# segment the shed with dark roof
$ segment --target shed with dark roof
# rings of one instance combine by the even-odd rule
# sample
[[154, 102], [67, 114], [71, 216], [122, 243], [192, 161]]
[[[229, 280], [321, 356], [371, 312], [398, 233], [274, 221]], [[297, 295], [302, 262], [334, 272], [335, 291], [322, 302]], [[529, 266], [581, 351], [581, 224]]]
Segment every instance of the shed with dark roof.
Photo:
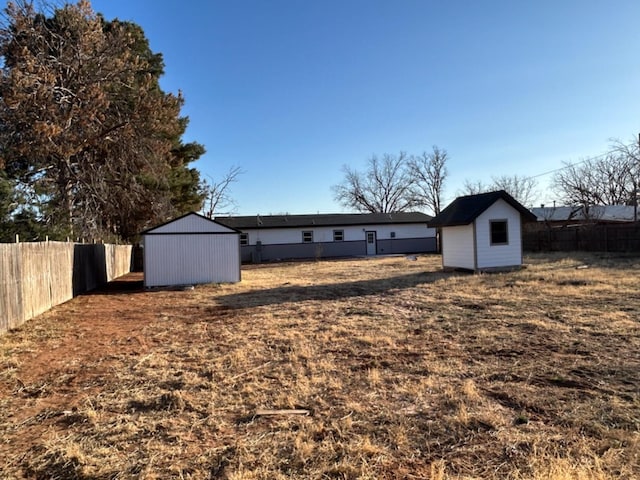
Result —
[[536, 217], [504, 190], [458, 197], [437, 216], [428, 223], [430, 227], [441, 228], [441, 244], [443, 269], [462, 269], [476, 271], [507, 270], [521, 267], [523, 255], [522, 250], [522, 223], [530, 221], [536, 221]]

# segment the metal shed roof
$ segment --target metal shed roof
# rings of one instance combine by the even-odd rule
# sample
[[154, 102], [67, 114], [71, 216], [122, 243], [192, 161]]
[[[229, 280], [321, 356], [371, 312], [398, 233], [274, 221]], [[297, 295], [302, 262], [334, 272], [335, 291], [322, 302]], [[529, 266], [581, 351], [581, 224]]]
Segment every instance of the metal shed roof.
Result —
[[234, 234], [241, 233], [234, 228], [203, 216], [194, 212], [191, 212], [141, 232], [141, 235], [182, 234]]

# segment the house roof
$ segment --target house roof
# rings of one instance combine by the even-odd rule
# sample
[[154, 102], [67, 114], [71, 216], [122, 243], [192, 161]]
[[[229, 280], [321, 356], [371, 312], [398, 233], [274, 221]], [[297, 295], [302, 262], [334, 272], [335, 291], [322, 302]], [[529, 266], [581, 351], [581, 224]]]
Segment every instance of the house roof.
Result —
[[228, 217], [217, 217], [216, 222], [239, 230], [250, 229], [308, 228], [317, 227], [330, 227], [385, 224], [410, 224], [421, 223], [425, 224], [433, 217], [417, 212], [411, 213], [379, 213], [357, 214], [326, 214], [304, 215], [264, 215]]
[[480, 215], [498, 200], [503, 200], [510, 205], [520, 213], [524, 221], [536, 221], [536, 217], [504, 190], [497, 191], [458, 197], [439, 214], [434, 219], [429, 222], [429, 227], [457, 226], [470, 224]]
[[234, 233], [239, 233], [239, 231], [227, 225], [194, 212], [190, 212], [148, 229], [140, 233], [142, 235], [167, 234], [192, 233], [219, 233], [223, 232]]
[[547, 207], [531, 208], [532, 213], [537, 217], [538, 221], [556, 222], [577, 221], [583, 221], [588, 220], [602, 222], [631, 222], [635, 221], [635, 217], [634, 206], [620, 205], [611, 205], [603, 206], [598, 205], [594, 206], [590, 206], [587, 211], [584, 206], [569, 206]]

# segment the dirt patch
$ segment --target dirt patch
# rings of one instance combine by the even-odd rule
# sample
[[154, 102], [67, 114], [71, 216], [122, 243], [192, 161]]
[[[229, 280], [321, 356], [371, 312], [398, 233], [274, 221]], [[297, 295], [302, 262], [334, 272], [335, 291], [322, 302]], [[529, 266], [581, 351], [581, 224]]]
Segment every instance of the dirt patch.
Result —
[[109, 362], [110, 352], [116, 346], [119, 353], [139, 353], [148, 349], [146, 341], [139, 333], [154, 319], [148, 313], [155, 305], [154, 296], [142, 292], [141, 273], [128, 275], [109, 285], [103, 290], [83, 295], [67, 303], [44, 315], [39, 321], [44, 322], [51, 331], [51, 337], [46, 348], [34, 349], [18, 360], [29, 368], [22, 369], [20, 378], [23, 382], [28, 383], [37, 378], [41, 378], [49, 372], [56, 372], [72, 364], [82, 365], [99, 360]]

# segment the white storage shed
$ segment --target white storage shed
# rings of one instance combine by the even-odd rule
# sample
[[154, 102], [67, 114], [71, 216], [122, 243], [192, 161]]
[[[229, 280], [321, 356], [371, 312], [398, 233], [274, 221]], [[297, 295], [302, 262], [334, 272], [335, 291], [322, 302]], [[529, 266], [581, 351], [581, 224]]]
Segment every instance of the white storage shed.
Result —
[[208, 283], [228, 283], [239, 282], [241, 278], [240, 265], [240, 232], [196, 213], [189, 213], [163, 224], [142, 232], [144, 256], [144, 287], [186, 285]]
[[529, 221], [536, 221], [536, 217], [504, 190], [480, 194], [458, 197], [437, 216], [427, 224], [431, 227], [441, 228], [442, 265], [444, 269], [460, 269], [476, 271], [507, 270], [521, 267], [523, 258], [522, 245], [522, 223]]

